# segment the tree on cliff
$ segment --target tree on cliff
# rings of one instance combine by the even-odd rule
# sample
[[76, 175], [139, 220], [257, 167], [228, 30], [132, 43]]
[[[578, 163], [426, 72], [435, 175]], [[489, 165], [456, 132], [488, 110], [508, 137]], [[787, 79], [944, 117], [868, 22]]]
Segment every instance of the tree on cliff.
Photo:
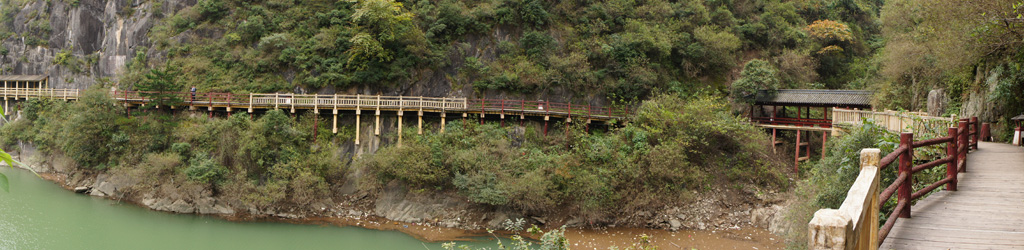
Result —
[[165, 68], [163, 69], [153, 69], [145, 75], [143, 80], [135, 84], [135, 88], [139, 91], [141, 96], [153, 101], [150, 102], [158, 106], [166, 107], [177, 104], [182, 102], [182, 92], [183, 86], [176, 81], [177, 70], [173, 68]]

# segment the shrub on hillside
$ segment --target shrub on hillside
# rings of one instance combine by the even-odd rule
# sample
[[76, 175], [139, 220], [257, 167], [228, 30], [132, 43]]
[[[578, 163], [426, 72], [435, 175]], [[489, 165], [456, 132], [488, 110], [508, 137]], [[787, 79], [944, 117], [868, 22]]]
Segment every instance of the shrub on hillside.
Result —
[[193, 156], [191, 157], [190, 164], [184, 171], [190, 180], [202, 183], [213, 184], [220, 183], [229, 172], [228, 169], [218, 163], [205, 152], [198, 152]]
[[66, 123], [61, 134], [62, 138], [60, 145], [65, 154], [76, 161], [79, 165], [91, 168], [103, 169], [111, 165], [116, 165], [116, 160], [119, 152], [129, 145], [124, 145], [128, 138], [120, 129], [116, 121], [124, 119], [114, 112], [120, 109], [108, 95], [106, 91], [100, 88], [92, 88], [83, 92], [77, 101], [71, 107], [71, 116], [67, 118]]
[[680, 201], [685, 193], [715, 184], [716, 176], [725, 176], [724, 182], [736, 182], [775, 187], [785, 186], [786, 176], [779, 170], [781, 165], [771, 159], [765, 135], [740, 117], [734, 116], [718, 98], [700, 98], [688, 101], [669, 95], [662, 95], [644, 103], [630, 123], [623, 128], [605, 132], [586, 133], [580, 124], [570, 126], [566, 135], [537, 136], [529, 130], [501, 127], [497, 124], [454, 121], [448, 125], [445, 133], [418, 136], [412, 133], [401, 147], [384, 148], [373, 155], [365, 155], [356, 164], [367, 168], [383, 181], [399, 180], [415, 187], [456, 191], [477, 203], [515, 208], [527, 212], [541, 212], [568, 206], [589, 219], [601, 220], [606, 214], [623, 213], [658, 202], [668, 203]]
[[741, 73], [741, 78], [732, 83], [732, 96], [737, 102], [750, 104], [754, 103], [757, 94], [759, 90], [766, 90], [768, 95], [774, 95], [778, 90], [780, 83], [777, 69], [770, 63], [766, 61], [758, 59], [754, 59], [745, 64]]

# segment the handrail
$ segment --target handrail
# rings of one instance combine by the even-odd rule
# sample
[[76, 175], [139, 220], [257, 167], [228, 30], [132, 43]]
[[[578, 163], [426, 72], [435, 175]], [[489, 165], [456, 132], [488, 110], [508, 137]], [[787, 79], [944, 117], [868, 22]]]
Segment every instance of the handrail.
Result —
[[928, 127], [938, 127], [938, 125], [955, 123], [957, 120], [955, 116], [945, 117], [928, 116], [921, 113], [911, 112], [901, 112], [889, 110], [885, 111], [871, 111], [855, 109], [833, 108], [832, 115], [832, 122], [833, 126], [841, 124], [860, 124], [863, 118], [871, 118], [878, 124], [893, 132], [912, 132], [919, 131]]
[[[887, 236], [898, 218], [911, 218], [911, 202], [944, 185], [947, 191], [957, 191], [957, 174], [967, 171], [967, 154], [970, 149], [977, 149], [979, 126], [977, 116], [969, 119], [960, 119], [956, 127], [948, 127], [946, 137], [917, 141], [913, 141], [913, 133], [900, 133], [900, 147], [878, 160], [878, 149], [862, 149], [861, 154], [861, 172], [858, 176], [840, 209], [822, 209], [816, 212], [810, 223], [809, 249], [877, 249]], [[946, 177], [919, 190], [913, 191], [914, 173], [935, 167], [946, 164]], [[946, 143], [946, 157], [918, 165], [913, 167], [913, 154], [915, 148], [936, 145]], [[897, 178], [881, 192], [877, 191], [879, 172], [899, 158]], [[897, 194], [897, 204], [881, 228], [878, 228], [878, 209], [888, 201], [893, 194]], [[867, 217], [867, 221], [851, 219]], [[872, 200], [870, 204], [863, 203], [864, 200]], [[877, 171], [867, 171], [873, 168]]]

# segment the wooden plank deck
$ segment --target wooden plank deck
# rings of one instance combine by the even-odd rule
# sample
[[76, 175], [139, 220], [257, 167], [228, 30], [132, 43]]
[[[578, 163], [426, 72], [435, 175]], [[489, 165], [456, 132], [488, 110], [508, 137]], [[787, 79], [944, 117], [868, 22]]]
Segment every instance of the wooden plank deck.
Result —
[[912, 208], [911, 218], [898, 220], [892, 230], [879, 249], [949, 249], [953, 250], [966, 249], [1024, 249], [1024, 149], [1007, 144], [980, 142], [979, 149], [968, 156], [967, 172], [959, 174], [958, 192], [940, 191], [917, 202]]

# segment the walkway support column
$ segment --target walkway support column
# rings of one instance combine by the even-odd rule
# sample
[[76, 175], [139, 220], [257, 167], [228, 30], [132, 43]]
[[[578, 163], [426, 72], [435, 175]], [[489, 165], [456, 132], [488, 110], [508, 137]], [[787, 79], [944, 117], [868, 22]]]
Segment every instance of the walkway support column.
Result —
[[422, 129], [423, 119], [423, 113], [422, 109], [418, 111], [418, 129], [417, 133], [418, 135], [422, 135], [423, 131]]
[[333, 103], [333, 109], [332, 114], [333, 112], [333, 119], [332, 132], [337, 135], [337, 120], [338, 110], [337, 106], [338, 102], [337, 98], [337, 94], [334, 94]]
[[356, 126], [355, 140], [354, 144], [359, 146], [360, 140], [360, 131], [361, 123], [360, 125], [361, 119], [361, 110], [357, 105], [356, 112], [356, 117], [355, 128]]
[[439, 115], [441, 115], [441, 123], [440, 132], [444, 134], [446, 122], [446, 114], [447, 113], [443, 112]]
[[375, 125], [375, 133], [374, 131], [375, 136], [379, 136], [380, 134], [380, 103], [381, 105], [380, 97], [381, 97], [378, 93], [376, 103], [375, 120], [376, 118]]
[[399, 108], [399, 110], [397, 114], [398, 116], [398, 126], [397, 124], [398, 130], [398, 146], [400, 146], [402, 145], [402, 141], [403, 119], [403, 112], [401, 108]]
[[546, 115], [544, 118], [544, 128], [543, 132], [544, 136], [547, 136], [549, 121], [549, 119], [550, 117]]

